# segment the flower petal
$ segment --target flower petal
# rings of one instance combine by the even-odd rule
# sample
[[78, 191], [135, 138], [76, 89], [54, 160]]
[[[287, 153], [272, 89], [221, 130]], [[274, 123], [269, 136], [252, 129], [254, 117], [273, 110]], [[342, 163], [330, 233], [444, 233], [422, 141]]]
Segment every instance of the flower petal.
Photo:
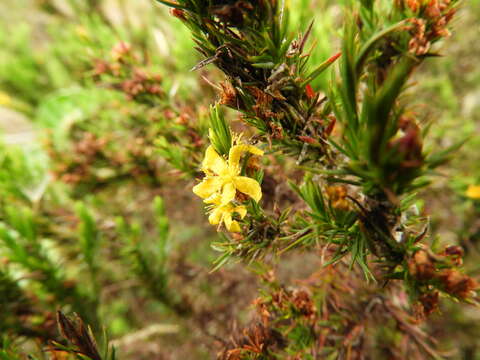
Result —
[[223, 220], [228, 231], [233, 232], [240, 232], [241, 230], [239, 223], [237, 221], [233, 220], [232, 219], [231, 213], [225, 213]]
[[238, 222], [234, 220], [233, 220], [229, 228], [227, 229], [231, 232], [241, 232], [241, 228]]
[[245, 206], [241, 205], [234, 208], [233, 211], [239, 214], [241, 219], [242, 219], [246, 216], [247, 212], [247, 210]]
[[193, 187], [192, 191], [198, 196], [202, 198], [208, 198], [221, 189], [222, 184], [222, 180], [218, 177], [205, 177], [203, 181], [195, 186]]
[[232, 222], [232, 214], [228, 212], [225, 212], [222, 220], [223, 220], [224, 223], [227, 229], [229, 230], [231, 226]]
[[227, 168], [227, 164], [225, 160], [215, 151], [214, 147], [210, 145], [206, 150], [205, 157], [202, 163], [202, 170], [207, 173], [211, 171], [218, 175], [223, 172], [225, 172]]
[[224, 212], [222, 208], [220, 207], [216, 208], [215, 208], [209, 216], [208, 220], [211, 225], [215, 225], [219, 224], [222, 220], [223, 215], [224, 217]]
[[222, 193], [221, 204], [224, 205], [228, 204], [234, 199], [236, 194], [236, 190], [234, 184], [235, 183], [230, 182], [228, 183], [227, 183], [223, 186]]
[[234, 178], [235, 187], [241, 192], [249, 196], [255, 200], [257, 202], [261, 199], [262, 195], [260, 184], [255, 180], [254, 179], [242, 176], [238, 176]]
[[249, 152], [255, 155], [263, 155], [263, 151], [255, 146], [251, 145], [241, 144], [243, 145], [236, 145], [230, 148], [229, 154], [228, 165], [231, 170], [235, 170], [235, 174], [239, 174], [240, 172], [240, 168], [239, 164], [240, 158], [244, 152]]
[[217, 205], [217, 206], [221, 205], [221, 196], [218, 192], [216, 193], [215, 193], [209, 197], [205, 199], [204, 198], [204, 203], [209, 204]]

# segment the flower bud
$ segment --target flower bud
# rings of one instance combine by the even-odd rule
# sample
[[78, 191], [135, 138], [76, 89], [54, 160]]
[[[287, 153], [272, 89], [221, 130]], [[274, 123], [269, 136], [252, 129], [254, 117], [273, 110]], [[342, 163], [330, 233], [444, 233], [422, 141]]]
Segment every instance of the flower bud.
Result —
[[435, 267], [433, 262], [431, 258], [425, 250], [418, 250], [409, 261], [408, 264], [409, 271], [411, 275], [421, 281], [425, 281], [429, 280], [433, 278], [435, 274]]

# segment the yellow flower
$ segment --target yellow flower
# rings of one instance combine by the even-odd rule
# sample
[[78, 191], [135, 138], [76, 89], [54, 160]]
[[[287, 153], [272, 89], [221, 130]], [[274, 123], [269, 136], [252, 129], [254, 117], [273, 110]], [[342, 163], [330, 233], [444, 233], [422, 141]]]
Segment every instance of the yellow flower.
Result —
[[480, 185], [469, 185], [469, 186], [466, 192], [466, 196], [472, 199], [480, 199]]
[[224, 205], [221, 204], [221, 199], [220, 195], [218, 195], [204, 201], [207, 203], [210, 203], [216, 205], [209, 216], [209, 220], [210, 224], [215, 225], [219, 224], [224, 223], [228, 231], [233, 232], [240, 232], [241, 230], [239, 223], [231, 218], [234, 213], [239, 213], [241, 220], [246, 216], [247, 211], [246, 207], [242, 205], [238, 206], [235, 206], [231, 203]]
[[6, 107], [10, 105], [11, 105], [12, 101], [11, 97], [6, 93], [1, 91], [0, 92], [0, 106], [4, 106]]
[[260, 184], [254, 179], [240, 175], [241, 170], [240, 163], [240, 158], [243, 153], [248, 152], [257, 155], [263, 155], [263, 151], [251, 145], [234, 145], [230, 148], [228, 161], [224, 160], [215, 150], [212, 145], [207, 148], [204, 160], [202, 164], [202, 169], [206, 175], [202, 182], [197, 185], [193, 188], [193, 192], [201, 198], [206, 199], [217, 196], [219, 194], [221, 195], [220, 202], [221, 205], [226, 205], [232, 201], [235, 197], [237, 190], [251, 197], [257, 202], [261, 199], [262, 194]]

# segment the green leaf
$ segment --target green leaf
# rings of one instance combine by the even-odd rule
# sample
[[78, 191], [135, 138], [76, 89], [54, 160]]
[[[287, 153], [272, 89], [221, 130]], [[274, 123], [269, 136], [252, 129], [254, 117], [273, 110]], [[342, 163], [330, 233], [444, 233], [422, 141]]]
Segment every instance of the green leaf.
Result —
[[325, 61], [321, 64], [308, 75], [306, 79], [302, 82], [301, 86], [303, 87], [305, 86], [319, 76], [333, 64], [341, 55], [341, 53], [337, 53]]
[[361, 74], [363, 66], [367, 58], [370, 53], [378, 43], [382, 39], [390, 34], [405, 25], [405, 20], [403, 20], [387, 28], [380, 31], [375, 34], [364, 44], [360, 50], [356, 60], [355, 69], [357, 74]]
[[209, 137], [212, 144], [216, 151], [221, 155], [228, 155], [230, 149], [232, 145], [232, 137], [230, 129], [223, 115], [220, 113], [218, 105], [210, 107], [210, 130]]
[[76, 205], [76, 213], [80, 220], [79, 227], [78, 225], [79, 233], [79, 243], [84, 257], [86, 262], [92, 271], [96, 267], [95, 262], [95, 256], [99, 247], [100, 235], [93, 217], [89, 211], [84, 203], [78, 202]]
[[159, 258], [158, 261], [162, 263], [166, 262], [167, 253], [166, 248], [167, 242], [169, 235], [169, 220], [166, 214], [165, 209], [164, 202], [162, 198], [157, 195], [154, 199], [154, 210], [156, 218], [156, 223], [158, 235]]
[[450, 146], [446, 149], [432, 155], [427, 158], [426, 163], [428, 166], [428, 168], [433, 169], [449, 161], [452, 154], [460, 149], [469, 139], [467, 138], [461, 140], [454, 144]]

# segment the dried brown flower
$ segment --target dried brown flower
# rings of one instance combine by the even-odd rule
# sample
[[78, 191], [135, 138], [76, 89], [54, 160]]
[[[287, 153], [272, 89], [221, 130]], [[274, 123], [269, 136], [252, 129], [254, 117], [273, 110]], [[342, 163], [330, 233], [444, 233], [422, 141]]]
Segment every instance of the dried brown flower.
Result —
[[343, 185], [338, 185], [334, 186], [328, 186], [326, 189], [326, 193], [333, 207], [337, 209], [346, 211], [351, 209], [351, 205], [347, 198], [348, 193], [347, 191], [347, 187]]
[[408, 262], [409, 271], [412, 276], [421, 281], [427, 281], [431, 279], [435, 276], [435, 267], [433, 259], [429, 255], [426, 250], [418, 250]]
[[414, 18], [409, 20], [412, 25], [410, 29], [410, 33], [412, 34], [412, 38], [409, 42], [409, 51], [413, 54], [417, 56], [421, 56], [427, 54], [429, 50], [431, 45], [426, 35], [426, 20], [418, 18]]
[[454, 264], [458, 266], [462, 265], [463, 261], [462, 256], [463, 258], [464, 253], [463, 249], [459, 246], [454, 245], [446, 247], [442, 255], [449, 257], [453, 262]]
[[420, 6], [420, 4], [419, 0], [405, 0], [407, 6], [409, 7], [411, 11], [415, 13], [419, 10]]
[[464, 299], [468, 298], [471, 294], [471, 292], [477, 288], [477, 284], [474, 279], [465, 274], [463, 274], [457, 270], [453, 269], [446, 269], [439, 274], [439, 278], [443, 284], [444, 290], [448, 293], [454, 296]]
[[252, 353], [258, 355], [267, 354], [269, 348], [274, 347], [282, 347], [284, 340], [279, 332], [270, 328], [262, 323], [257, 321], [249, 327], [245, 328], [242, 332], [241, 335], [236, 338], [232, 339], [231, 343], [227, 344], [227, 348], [218, 355], [218, 360], [238, 360], [243, 359], [246, 353]]
[[237, 108], [237, 98], [235, 89], [232, 84], [228, 81], [225, 81], [220, 83], [220, 85], [222, 89], [221, 95], [220, 104], [228, 106], [233, 108]]
[[292, 304], [300, 313], [306, 317], [311, 319], [315, 318], [316, 314], [316, 308], [310, 295], [304, 290], [296, 290], [293, 294]]

